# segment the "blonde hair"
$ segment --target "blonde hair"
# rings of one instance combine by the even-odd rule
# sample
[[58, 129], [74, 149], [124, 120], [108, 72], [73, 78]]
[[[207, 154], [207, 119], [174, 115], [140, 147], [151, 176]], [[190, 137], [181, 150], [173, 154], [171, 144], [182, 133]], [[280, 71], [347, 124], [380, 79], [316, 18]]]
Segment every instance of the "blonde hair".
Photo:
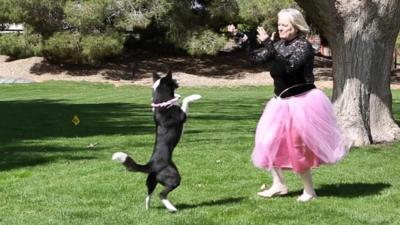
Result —
[[310, 30], [310, 29], [304, 18], [302, 14], [299, 10], [291, 8], [286, 8], [288, 9], [283, 9], [278, 13], [278, 17], [286, 16], [289, 20], [292, 25], [300, 32], [304, 34], [308, 33]]

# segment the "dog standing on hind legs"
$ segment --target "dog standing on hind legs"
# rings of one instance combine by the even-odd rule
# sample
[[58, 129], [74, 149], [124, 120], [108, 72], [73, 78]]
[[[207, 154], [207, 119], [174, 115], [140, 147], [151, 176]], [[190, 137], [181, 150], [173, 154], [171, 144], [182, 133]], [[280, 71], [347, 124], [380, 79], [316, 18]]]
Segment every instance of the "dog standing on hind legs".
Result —
[[188, 104], [193, 101], [200, 99], [201, 95], [191, 95], [183, 99], [182, 107], [179, 106], [178, 101], [179, 97], [176, 96], [174, 92], [178, 85], [176, 80], [172, 79], [172, 74], [169, 70], [166, 76], [161, 76], [157, 73], [153, 73], [153, 100], [152, 104], [153, 110], [153, 115], [156, 126], [156, 139], [152, 155], [149, 162], [144, 165], [137, 164], [128, 154], [121, 152], [114, 153], [112, 159], [122, 163], [128, 171], [148, 173], [146, 184], [148, 192], [145, 202], [146, 209], [150, 208], [150, 202], [152, 194], [158, 183], [162, 184], [165, 188], [159, 194], [161, 201], [168, 211], [173, 212], [177, 211], [174, 205], [167, 200], [167, 195], [173, 190], [179, 186], [181, 178], [177, 168], [172, 160], [172, 154], [175, 147], [178, 143], [182, 134], [183, 128], [188, 112]]

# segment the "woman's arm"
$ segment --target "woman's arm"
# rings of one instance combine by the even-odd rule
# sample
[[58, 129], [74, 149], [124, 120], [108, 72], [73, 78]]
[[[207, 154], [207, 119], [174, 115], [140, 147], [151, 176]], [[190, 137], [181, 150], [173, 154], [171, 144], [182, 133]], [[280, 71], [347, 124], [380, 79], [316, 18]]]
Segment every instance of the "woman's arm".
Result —
[[273, 59], [276, 55], [276, 51], [274, 47], [273, 41], [271, 39], [267, 39], [263, 42], [262, 43], [263, 47], [259, 49], [253, 50], [250, 53], [250, 58], [252, 62], [257, 63], [262, 63]]
[[[274, 47], [273, 42], [269, 36], [266, 32], [262, 27], [258, 27], [257, 31], [258, 33], [257, 38], [259, 42], [263, 45], [263, 48], [256, 49], [252, 49], [250, 45], [248, 36], [244, 33], [240, 32], [234, 25], [229, 25], [227, 28], [228, 32], [230, 32], [234, 38], [234, 39], [236, 43], [241, 49], [245, 49], [251, 61], [255, 63], [260, 63], [265, 62], [270, 60], [274, 57], [276, 52], [275, 51]], [[273, 36], [271, 37], [274, 37], [274, 33]]]

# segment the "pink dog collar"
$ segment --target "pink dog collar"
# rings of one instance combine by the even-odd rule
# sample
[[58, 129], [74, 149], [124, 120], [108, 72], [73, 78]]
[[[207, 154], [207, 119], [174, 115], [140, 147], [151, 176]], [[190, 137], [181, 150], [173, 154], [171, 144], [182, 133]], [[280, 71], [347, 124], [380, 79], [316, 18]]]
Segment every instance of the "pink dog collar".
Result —
[[174, 105], [178, 105], [177, 104], [179, 97], [176, 97], [172, 99], [165, 102], [157, 103], [157, 104], [155, 103], [151, 103], [151, 105], [153, 108], [157, 108], [164, 107], [169, 108]]

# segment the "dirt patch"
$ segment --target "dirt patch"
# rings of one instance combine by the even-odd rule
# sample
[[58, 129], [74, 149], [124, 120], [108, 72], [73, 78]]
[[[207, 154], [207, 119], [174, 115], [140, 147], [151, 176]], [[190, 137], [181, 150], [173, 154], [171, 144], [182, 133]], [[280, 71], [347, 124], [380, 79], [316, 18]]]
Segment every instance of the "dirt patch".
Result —
[[[194, 58], [186, 56], [170, 56], [156, 55], [143, 52], [134, 56], [128, 56], [115, 62], [111, 62], [93, 67], [84, 66], [56, 65], [50, 63], [40, 57], [34, 57], [18, 60], [11, 60], [6, 56], [0, 56], [0, 77], [5, 78], [18, 78], [31, 80], [37, 82], [52, 80], [81, 81], [109, 83], [117, 86], [124, 85], [139, 85], [150, 86], [152, 82], [151, 77], [152, 72], [157, 71], [166, 71], [167, 67], [171, 68], [174, 74], [174, 78], [178, 80], [181, 86], [231, 86], [250, 85], [254, 86], [263, 85], [272, 85], [272, 80], [269, 73], [263, 65], [255, 65], [250, 63], [245, 54], [239, 53], [233, 53], [212, 57]], [[316, 78], [316, 85], [321, 88], [328, 88], [332, 87], [332, 69], [329, 67], [319, 67], [314, 70]], [[328, 65], [320, 60], [316, 64], [320, 66]], [[400, 86], [393, 83], [393, 87], [397, 88]]]

